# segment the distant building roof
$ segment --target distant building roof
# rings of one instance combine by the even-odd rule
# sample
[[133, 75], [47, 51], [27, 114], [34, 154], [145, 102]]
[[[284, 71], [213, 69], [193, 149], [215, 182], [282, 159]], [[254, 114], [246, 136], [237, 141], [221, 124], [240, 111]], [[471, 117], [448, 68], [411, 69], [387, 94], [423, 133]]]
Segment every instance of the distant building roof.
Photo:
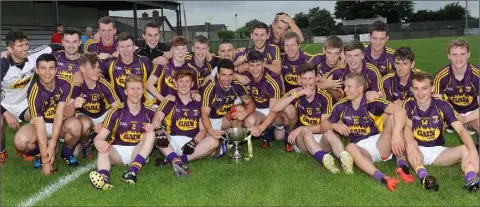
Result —
[[341, 23], [345, 26], [364, 25], [370, 25], [374, 23], [374, 22], [379, 20], [386, 23], [387, 22], [387, 18], [381, 17], [379, 17], [377, 18], [362, 19], [348, 20], [344, 21]]
[[[203, 25], [197, 25], [187, 26], [188, 31], [191, 32], [199, 31], [208, 32], [214, 32], [218, 30], [227, 30], [227, 28], [225, 24], [211, 24], [207, 22]], [[185, 30], [185, 26], [182, 26], [182, 30]], [[176, 26], [175, 29], [177, 28]]]

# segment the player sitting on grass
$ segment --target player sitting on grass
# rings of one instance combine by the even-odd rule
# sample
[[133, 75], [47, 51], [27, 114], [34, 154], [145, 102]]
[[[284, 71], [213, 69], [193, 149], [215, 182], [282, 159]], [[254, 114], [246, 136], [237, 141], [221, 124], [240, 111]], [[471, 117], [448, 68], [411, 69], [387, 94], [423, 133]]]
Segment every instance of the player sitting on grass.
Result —
[[[345, 78], [345, 92], [346, 98], [341, 100], [334, 105], [333, 110], [329, 117], [321, 123], [322, 131], [334, 130], [341, 135], [348, 137], [349, 143], [346, 147], [347, 152], [351, 154], [356, 165], [359, 169], [385, 184], [388, 190], [394, 191], [399, 181], [395, 178], [389, 177], [382, 173], [375, 167], [374, 162], [390, 160], [392, 156], [392, 150], [398, 154], [404, 150], [403, 143], [402, 131], [405, 125], [406, 117], [405, 110], [398, 105], [390, 103], [384, 99], [380, 98], [375, 100], [367, 101], [365, 95], [365, 90], [367, 87], [367, 80], [363, 74], [350, 73]], [[384, 114], [392, 115], [384, 124]], [[335, 137], [337, 134], [332, 133]]]
[[74, 86], [69, 106], [79, 110], [77, 116], [76, 121], [81, 131], [81, 136], [84, 137], [88, 135], [92, 135], [88, 139], [80, 140], [84, 143], [82, 145], [83, 158], [93, 159], [91, 152], [91, 146], [93, 139], [100, 130], [108, 110], [107, 103], [110, 105], [108, 107], [114, 108], [120, 103], [119, 99], [110, 83], [104, 79], [100, 77], [101, 73], [99, 66], [99, 60], [96, 54], [92, 53], [83, 53], [78, 60], [81, 75], [83, 82], [78, 86]]
[[52, 174], [54, 159], [55, 161], [57, 142], [59, 137], [65, 137], [64, 142], [63, 149], [61, 153], [62, 158], [71, 166], [77, 166], [78, 162], [73, 154], [73, 149], [77, 144], [79, 140], [77, 125], [70, 121], [72, 117], [68, 118], [64, 121], [64, 114], [74, 114], [72, 109], [70, 113], [66, 111], [66, 102], [69, 101], [73, 85], [70, 80], [56, 77], [56, 60], [54, 56], [50, 54], [41, 54], [36, 61], [36, 74], [38, 78], [30, 87], [28, 93], [29, 108], [32, 118], [32, 122], [21, 127], [15, 135], [14, 140], [16, 149], [21, 152], [29, 152], [36, 155], [40, 154], [34, 162], [34, 167], [38, 168], [42, 167], [42, 174], [47, 175]]
[[152, 124], [157, 128], [164, 122], [167, 136], [158, 133], [156, 145], [159, 150], [166, 158], [167, 163], [173, 164], [174, 174], [179, 177], [187, 176], [190, 172], [188, 168], [184, 163], [190, 160], [198, 159], [207, 156], [211, 151], [215, 150], [219, 140], [209, 137], [205, 139], [206, 133], [200, 119], [201, 102], [197, 101], [192, 98], [192, 89], [194, 85], [194, 74], [189, 70], [184, 69], [176, 72], [174, 84], [177, 89], [173, 102], [165, 99], [160, 102], [156, 117]]
[[[255, 137], [260, 137], [265, 130], [263, 138], [262, 145], [263, 148], [269, 148], [271, 144], [271, 140], [274, 135], [274, 130], [282, 131], [284, 127], [283, 125], [276, 125], [272, 126], [273, 123], [282, 123], [282, 120], [277, 118], [277, 112], [270, 110], [274, 105], [276, 105], [282, 94], [282, 83], [279, 77], [269, 70], [264, 67], [264, 59], [262, 54], [257, 51], [251, 51], [248, 55], [249, 71], [247, 75], [252, 81], [248, 85], [249, 92], [253, 98], [256, 107], [255, 112], [252, 113], [245, 119], [244, 124]], [[287, 142], [286, 136], [280, 136], [279, 139], [285, 139], [285, 149], [290, 152], [293, 151], [293, 146]]]
[[[450, 41], [448, 49], [448, 57], [451, 63], [436, 73], [434, 80], [434, 93], [436, 96], [448, 101], [454, 108], [457, 112], [461, 114], [460, 120], [470, 128], [480, 134], [478, 114], [479, 114], [479, 103], [478, 99], [479, 95], [479, 80], [480, 72], [479, 68], [468, 62], [470, 55], [469, 45], [468, 42], [462, 39], [458, 39]], [[475, 132], [471, 132], [472, 135]]]
[[[203, 97], [201, 113], [203, 126], [204, 126], [207, 133], [215, 139], [220, 139], [223, 130], [234, 127], [242, 127], [246, 117], [255, 111], [255, 105], [246, 87], [238, 82], [233, 80], [234, 68], [233, 62], [228, 59], [221, 59], [218, 63], [218, 72], [214, 80], [209, 82], [206, 86], [203, 92]], [[226, 150], [226, 142], [221, 142], [218, 156], [222, 155]], [[234, 105], [236, 98], [240, 98], [244, 105]]]
[[[438, 190], [438, 185], [434, 177], [428, 174], [424, 166], [427, 165], [436, 165], [443, 166], [452, 165], [461, 162], [461, 168], [465, 175], [465, 189], [471, 191], [479, 188], [479, 180], [477, 176], [479, 168], [479, 160], [477, 151], [470, 135], [460, 121], [457, 113], [447, 101], [432, 97], [433, 87], [433, 79], [431, 75], [423, 72], [419, 72], [413, 76], [412, 85], [412, 91], [415, 98], [410, 98], [404, 101], [403, 105], [407, 112], [408, 118], [404, 132], [408, 159], [411, 165], [415, 170], [424, 188], [428, 190]], [[456, 147], [444, 147], [445, 141], [443, 135], [444, 132], [443, 127], [445, 122], [452, 126], [459, 135], [464, 144]]]
[[90, 180], [94, 187], [98, 189], [107, 190], [113, 187], [110, 182], [110, 171], [111, 165], [130, 165], [129, 170], [122, 175], [122, 180], [131, 184], [136, 183], [138, 173], [144, 165], [154, 146], [155, 140], [154, 128], [151, 123], [155, 114], [154, 110], [145, 105], [142, 101], [145, 89], [142, 77], [135, 74], [131, 74], [125, 80], [125, 91], [126, 101], [113, 108], [108, 111], [100, 131], [94, 140], [94, 145], [98, 151], [97, 166], [97, 171], [93, 171], [89, 173]]
[[383, 83], [383, 93], [385, 94], [385, 98], [389, 101], [400, 105], [402, 101], [413, 96], [410, 90], [412, 77], [414, 73], [415, 73], [421, 70], [415, 68], [415, 56], [409, 47], [401, 47], [396, 50], [394, 54], [394, 61], [395, 71], [394, 73], [390, 73], [383, 77], [382, 81]]
[[272, 110], [278, 112], [289, 106], [296, 108], [295, 114], [299, 114], [299, 119], [294, 122], [299, 121], [299, 127], [289, 133], [288, 141], [291, 145], [295, 144], [295, 151], [311, 154], [319, 163], [324, 165], [330, 172], [335, 173], [340, 171], [335, 165], [334, 157], [325, 153], [332, 151], [342, 162], [342, 166], [345, 172], [349, 174], [353, 173], [353, 160], [349, 153], [345, 151], [343, 144], [339, 138], [335, 136], [322, 136], [319, 128], [321, 121], [325, 120], [332, 109], [332, 96], [325, 91], [317, 88], [316, 83], [316, 67], [310, 63], [306, 63], [301, 66], [299, 70], [302, 87], [293, 89], [288, 93], [274, 105]]

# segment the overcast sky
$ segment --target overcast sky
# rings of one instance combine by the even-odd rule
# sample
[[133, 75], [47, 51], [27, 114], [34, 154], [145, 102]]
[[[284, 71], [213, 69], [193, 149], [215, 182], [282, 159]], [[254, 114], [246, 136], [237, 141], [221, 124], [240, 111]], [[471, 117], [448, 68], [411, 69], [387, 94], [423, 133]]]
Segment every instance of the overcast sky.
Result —
[[[292, 17], [297, 13], [302, 12], [307, 13], [309, 9], [317, 6], [329, 10], [333, 15], [334, 9], [335, 1], [247, 1], [184, 1], [184, 4], [186, 13], [187, 25], [200, 25], [209, 22], [213, 24], [225, 24], [229, 30], [234, 30], [238, 27], [242, 26], [247, 22], [255, 18], [268, 24], [272, 22], [275, 14], [280, 11], [288, 13]], [[415, 10], [427, 9], [432, 10], [437, 10], [447, 4], [456, 1], [415, 1]], [[468, 8], [472, 16], [479, 17], [479, 1], [468, 1]], [[176, 19], [175, 12], [170, 10], [165, 9], [164, 14], [169, 20], [172, 25], [176, 27]], [[110, 12], [110, 16], [116, 16], [133, 17], [133, 11], [118, 11], [114, 12]], [[146, 12], [151, 16], [153, 10], [147, 10], [143, 11], [137, 11], [140, 18], [142, 13]], [[459, 1], [461, 6], [465, 6], [465, 1]], [[182, 12], [182, 25], [185, 25], [184, 17]], [[237, 18], [235, 22], [235, 14], [237, 14]]]

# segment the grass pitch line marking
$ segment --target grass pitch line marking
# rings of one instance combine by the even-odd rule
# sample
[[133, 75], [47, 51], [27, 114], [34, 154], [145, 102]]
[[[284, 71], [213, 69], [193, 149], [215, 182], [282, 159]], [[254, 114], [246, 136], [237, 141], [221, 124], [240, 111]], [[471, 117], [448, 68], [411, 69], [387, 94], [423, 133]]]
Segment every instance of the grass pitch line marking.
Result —
[[69, 175], [61, 178], [54, 183], [48, 186], [43, 188], [36, 194], [30, 197], [26, 200], [17, 205], [19, 206], [33, 206], [38, 202], [49, 197], [52, 194], [64, 186], [75, 180], [81, 175], [95, 168], [96, 161], [85, 166], [83, 166], [74, 171]]
[[313, 43], [311, 44], [309, 44], [302, 48], [303, 51], [304, 49], [304, 52], [306, 48], [310, 47]]

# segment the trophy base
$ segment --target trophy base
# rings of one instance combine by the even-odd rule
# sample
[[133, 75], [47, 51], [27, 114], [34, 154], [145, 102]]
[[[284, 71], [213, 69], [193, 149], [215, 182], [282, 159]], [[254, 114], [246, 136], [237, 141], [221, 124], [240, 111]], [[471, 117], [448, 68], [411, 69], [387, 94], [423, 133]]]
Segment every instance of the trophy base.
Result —
[[236, 155], [238, 154], [234, 154], [229, 156], [230, 158], [230, 164], [239, 164], [244, 162], [244, 156], [240, 154]]

